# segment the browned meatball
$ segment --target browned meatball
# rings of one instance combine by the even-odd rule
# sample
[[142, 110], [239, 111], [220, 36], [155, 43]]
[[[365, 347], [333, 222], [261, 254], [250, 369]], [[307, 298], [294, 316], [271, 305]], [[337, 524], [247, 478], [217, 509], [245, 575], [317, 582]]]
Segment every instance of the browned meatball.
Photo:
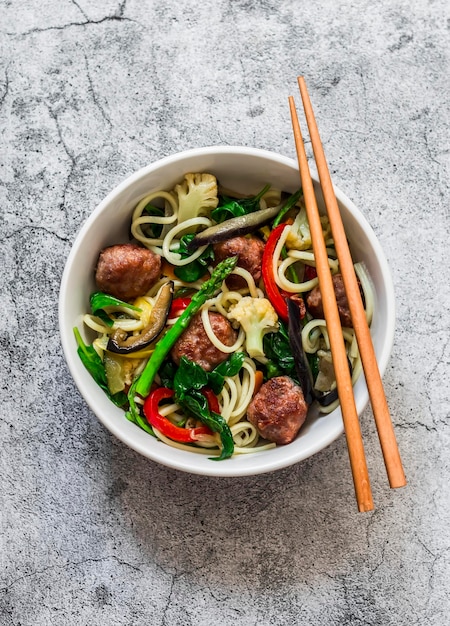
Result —
[[[229, 257], [239, 255], [237, 265], [249, 272], [257, 284], [261, 277], [261, 269], [264, 244], [261, 240], [254, 237], [245, 237], [236, 237], [213, 245], [215, 257], [217, 263]], [[226, 280], [226, 284], [229, 289], [234, 290], [244, 288], [247, 284], [245, 280], [239, 276], [231, 274]]]
[[[341, 274], [337, 274], [332, 277], [333, 285], [336, 297], [341, 324], [346, 327], [353, 327], [352, 321], [347, 298], [344, 287], [343, 279]], [[309, 294], [306, 302], [308, 311], [314, 318], [323, 319], [324, 317], [322, 298], [319, 286], [316, 286]]]
[[308, 408], [303, 395], [302, 389], [288, 376], [278, 376], [270, 379], [264, 383], [253, 399], [248, 408], [247, 415], [249, 421], [255, 426], [262, 437], [267, 440], [279, 444], [287, 444], [293, 440], [306, 419]]
[[[195, 362], [207, 371], [210, 371], [220, 363], [226, 360], [230, 355], [223, 352], [216, 347], [209, 339], [204, 328], [200, 312], [193, 317], [188, 327], [174, 345], [171, 351], [171, 355], [176, 364], [179, 365], [182, 355]], [[233, 345], [237, 338], [237, 333], [232, 327], [229, 321], [221, 314], [214, 312], [209, 312], [209, 318], [214, 333], [219, 339], [223, 343], [228, 346]]]
[[161, 269], [161, 257], [146, 248], [131, 243], [129, 244], [120, 244], [105, 248], [101, 252], [97, 264], [95, 278], [98, 289], [119, 299], [127, 301], [146, 294], [150, 287], [156, 283], [160, 275]]

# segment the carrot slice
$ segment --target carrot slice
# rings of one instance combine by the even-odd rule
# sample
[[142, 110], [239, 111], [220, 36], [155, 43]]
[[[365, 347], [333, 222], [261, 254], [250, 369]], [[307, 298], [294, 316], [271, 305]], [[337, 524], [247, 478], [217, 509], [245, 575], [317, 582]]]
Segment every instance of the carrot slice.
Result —
[[258, 370], [256, 370], [255, 375], [255, 386], [253, 394], [254, 397], [257, 394], [260, 389], [263, 383], [263, 375], [262, 371]]

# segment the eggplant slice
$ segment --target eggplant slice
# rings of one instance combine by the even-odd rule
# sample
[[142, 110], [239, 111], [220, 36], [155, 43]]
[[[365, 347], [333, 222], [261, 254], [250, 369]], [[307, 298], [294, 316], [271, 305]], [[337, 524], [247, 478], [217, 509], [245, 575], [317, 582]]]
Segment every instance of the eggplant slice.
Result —
[[214, 225], [198, 233], [188, 244], [188, 248], [193, 250], [205, 245], [217, 243], [232, 238], [245, 235], [253, 232], [271, 221], [280, 212], [280, 206], [276, 206], [260, 210], [241, 216], [229, 219], [219, 224]]
[[287, 297], [288, 315], [289, 322], [288, 325], [288, 332], [289, 340], [292, 352], [294, 358], [295, 368], [300, 384], [302, 388], [305, 401], [309, 407], [312, 404], [315, 398], [311, 371], [303, 348], [301, 335], [302, 327], [301, 329], [300, 307], [296, 301]]
[[174, 287], [174, 283], [169, 280], [161, 289], [151, 312], [148, 325], [137, 335], [132, 335], [128, 336], [126, 332], [120, 329], [116, 330], [111, 336], [107, 345], [107, 350], [119, 354], [129, 354], [142, 349], [154, 342], [164, 329], [171, 305], [173, 297]]
[[[299, 305], [293, 300], [289, 298], [287, 300], [289, 320], [288, 331], [291, 348], [294, 358], [296, 370], [303, 392], [306, 403], [310, 406], [315, 399], [321, 406], [327, 407], [333, 402], [338, 399], [338, 393], [337, 388], [331, 390], [327, 392], [321, 392], [314, 389], [313, 384], [313, 379], [309, 364], [303, 348], [301, 337], [301, 322]], [[350, 372], [352, 376], [352, 366], [350, 360], [347, 358]]]

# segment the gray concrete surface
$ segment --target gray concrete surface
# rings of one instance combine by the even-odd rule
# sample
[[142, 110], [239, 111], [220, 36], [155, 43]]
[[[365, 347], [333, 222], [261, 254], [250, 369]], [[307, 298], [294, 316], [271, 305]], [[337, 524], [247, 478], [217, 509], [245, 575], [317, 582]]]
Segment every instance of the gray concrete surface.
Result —
[[[3, 0], [0, 5], [1, 253], [1, 480], [0, 623], [5, 626], [82, 625], [330, 625], [441, 626], [450, 623], [449, 299], [448, 240], [449, 235], [450, 9], [447, 0], [309, 2], [147, 0]], [[60, 347], [57, 319], [58, 288], [64, 264], [79, 227], [104, 195], [134, 170], [158, 158], [193, 146], [241, 143], [295, 156], [287, 102], [300, 73], [306, 76], [335, 183], [362, 209], [378, 236], [391, 264], [397, 296], [397, 327], [392, 357], [384, 381], [408, 480], [405, 490], [389, 490], [370, 409], [361, 418], [376, 506], [374, 513], [357, 514], [344, 436], [318, 455], [290, 469], [246, 479], [210, 479], [174, 472], [138, 456], [105, 431], [83, 402], [68, 373]]]

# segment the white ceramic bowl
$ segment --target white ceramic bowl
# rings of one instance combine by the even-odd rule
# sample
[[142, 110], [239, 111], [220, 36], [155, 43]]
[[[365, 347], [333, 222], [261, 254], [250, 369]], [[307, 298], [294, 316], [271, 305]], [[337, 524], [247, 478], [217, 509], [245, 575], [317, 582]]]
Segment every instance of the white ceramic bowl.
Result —
[[[211, 476], [243, 476], [267, 472], [286, 467], [303, 460], [327, 446], [344, 432], [340, 408], [328, 415], [308, 420], [293, 443], [260, 453], [242, 455], [220, 462], [211, 461], [206, 456], [176, 449], [158, 441], [125, 418], [123, 411], [112, 404], [90, 376], [78, 357], [72, 328], [78, 325], [84, 337], [82, 317], [88, 310], [90, 293], [94, 290], [94, 269], [99, 252], [103, 247], [128, 240], [132, 209], [143, 196], [156, 189], [171, 189], [188, 172], [210, 172], [216, 175], [222, 185], [245, 193], [257, 193], [267, 182], [283, 190], [293, 192], [299, 187], [299, 174], [296, 161], [268, 151], [244, 147], [220, 147], [216, 146], [191, 150], [168, 157], [147, 166], [133, 174], [118, 186], [100, 203], [87, 220], [78, 235], [68, 258], [62, 278], [59, 305], [59, 319], [62, 344], [70, 371], [79, 390], [98, 419], [118, 438], [137, 452], [163, 465], [183, 471]], [[375, 311], [371, 331], [381, 374], [385, 372], [393, 342], [395, 311], [393, 284], [386, 258], [371, 228], [361, 213], [343, 193], [335, 189], [355, 262], [364, 260], [374, 284], [376, 295]], [[355, 386], [356, 407], [360, 415], [368, 401], [368, 392], [362, 375]], [[320, 188], [315, 180], [319, 206], [322, 202]]]

